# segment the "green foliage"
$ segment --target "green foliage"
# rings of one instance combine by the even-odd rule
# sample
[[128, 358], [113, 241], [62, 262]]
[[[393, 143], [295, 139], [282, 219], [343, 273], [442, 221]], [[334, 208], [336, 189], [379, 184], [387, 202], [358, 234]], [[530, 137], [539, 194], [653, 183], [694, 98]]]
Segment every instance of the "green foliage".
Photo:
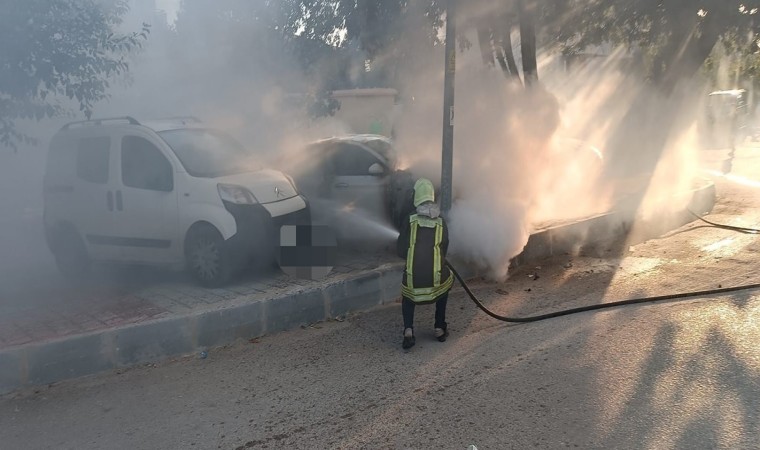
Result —
[[259, 70], [265, 71], [266, 75], [276, 80], [279, 86], [291, 92], [307, 92], [297, 103], [314, 118], [333, 114], [338, 108], [337, 102], [330, 97], [331, 90], [345, 87], [347, 80], [347, 67], [350, 62], [345, 48], [331, 44], [336, 29], [342, 22], [333, 9], [328, 8], [324, 2], [305, 2], [293, 0], [195, 0], [184, 3], [175, 25], [177, 38], [175, 52], [188, 52], [187, 42], [191, 42], [202, 32], [204, 48], [216, 51], [215, 65], [227, 71], [243, 76], [256, 77]]
[[30, 142], [31, 138], [17, 130], [15, 123], [18, 119], [43, 119], [66, 113], [68, 109], [59, 102], [60, 98], [65, 97], [78, 103], [80, 111], [89, 119], [94, 104], [106, 97], [110, 78], [129, 70], [124, 55], [139, 47], [149, 32], [148, 24], [138, 33], [120, 34], [114, 32], [127, 8], [127, 2], [120, 0], [106, 2], [94, 0], [1, 0], [0, 5], [0, 40], [3, 44], [0, 48], [0, 144], [14, 148], [20, 142]]
[[307, 92], [305, 109], [314, 117], [333, 114], [338, 108], [337, 102], [329, 99], [332, 90], [362, 87], [395, 86], [398, 69], [405, 64], [413, 64], [412, 47], [422, 45], [434, 45], [439, 42], [438, 31], [443, 24], [443, 13], [438, 0], [426, 2], [357, 0], [194, 0], [184, 2], [176, 24], [176, 30], [180, 43], [184, 44], [182, 35], [192, 36], [202, 23], [205, 35], [216, 39], [230, 35], [229, 42], [219, 42], [214, 48], [224, 48], [231, 57], [229, 64], [246, 71], [241, 60], [253, 52], [249, 46], [256, 45], [255, 52], [275, 68], [288, 67], [288, 58], [295, 61], [304, 81], [300, 86], [295, 82], [291, 72], [278, 81], [291, 90]]
[[727, 31], [721, 38], [720, 44], [705, 62], [704, 73], [711, 81], [714, 89], [723, 89], [743, 87], [748, 87], [753, 84], [757, 87], [760, 82], [760, 47], [756, 38], [740, 33], [738, 29]]
[[[291, 43], [294, 54], [301, 56], [307, 70], [317, 66], [321, 57], [331, 58], [338, 64], [345, 87], [368, 85], [387, 86], [392, 84], [400, 66], [411, 63], [412, 49], [421, 46], [430, 46], [440, 43], [439, 31], [444, 24], [443, 1], [411, 2], [407, 0], [390, 0], [381, 2], [368, 0], [286, 0], [290, 13], [279, 16], [287, 21], [282, 25], [283, 37]], [[372, 68], [371, 73], [361, 70], [356, 73], [356, 60], [368, 60]], [[341, 55], [337, 60], [332, 55]], [[310, 51], [318, 47], [319, 51]]]
[[[724, 42], [724, 51], [744, 59], [741, 64], [748, 68], [755, 67], [760, 21], [760, 0], [645, 0], [639, 1], [617, 0], [548, 0], [542, 3], [541, 15], [546, 43], [554, 45], [566, 54], [580, 53], [590, 46], [608, 43], [627, 47], [641, 52], [645, 57], [649, 77], [656, 82], [668, 81], [668, 77], [690, 76], [704, 64], [717, 42]], [[714, 67], [714, 62], [707, 61], [707, 67]]]

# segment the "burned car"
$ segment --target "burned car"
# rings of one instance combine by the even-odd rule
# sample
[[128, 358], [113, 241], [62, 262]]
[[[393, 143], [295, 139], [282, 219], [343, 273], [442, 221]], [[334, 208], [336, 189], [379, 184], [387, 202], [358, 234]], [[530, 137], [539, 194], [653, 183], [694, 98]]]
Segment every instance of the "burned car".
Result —
[[[298, 189], [308, 198], [314, 218], [328, 223], [335, 228], [365, 227], [377, 231], [382, 231], [370, 223], [385, 223], [399, 231], [404, 222], [414, 210], [413, 199], [415, 176], [412, 172], [400, 169], [398, 155], [392, 140], [383, 136], [367, 134], [356, 134], [327, 138], [312, 142], [298, 156], [299, 161], [290, 161], [282, 166], [295, 178]], [[569, 183], [577, 190], [581, 185], [594, 182], [603, 170], [602, 151], [585, 141], [566, 137], [559, 137], [547, 157], [557, 161], [552, 166], [556, 171], [553, 176], [561, 183]], [[440, 188], [435, 179], [436, 189]]]
[[334, 210], [364, 213], [373, 220], [389, 222], [392, 226], [398, 229], [405, 218], [413, 209], [412, 200], [414, 180], [411, 173], [398, 169], [398, 158], [392, 141], [384, 136], [367, 134], [356, 134], [322, 139], [311, 143], [306, 147], [307, 163], [301, 165], [297, 170], [293, 170], [293, 175], [302, 193], [317, 205], [321, 203]]

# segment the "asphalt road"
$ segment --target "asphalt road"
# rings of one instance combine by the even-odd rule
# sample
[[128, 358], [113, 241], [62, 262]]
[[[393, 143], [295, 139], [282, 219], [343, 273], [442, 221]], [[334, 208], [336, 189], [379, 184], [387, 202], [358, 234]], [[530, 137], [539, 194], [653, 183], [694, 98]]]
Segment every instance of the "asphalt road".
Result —
[[[760, 448], [760, 291], [586, 313], [525, 325], [502, 324], [484, 315], [456, 287], [449, 304], [450, 339], [442, 344], [432, 338], [433, 307], [417, 308], [417, 345], [407, 353], [401, 349], [401, 305], [392, 305], [351, 317], [209, 351], [207, 358], [193, 357], [22, 391], [0, 398], [0, 449], [258, 448], [465, 448], [472, 443], [480, 450], [515, 448]], [[757, 282], [760, 245], [756, 236], [701, 226], [696, 222], [666, 236], [597, 256], [562, 256], [519, 270], [505, 283], [475, 282], [474, 291], [501, 314], [528, 315], [591, 303]], [[745, 149], [737, 154], [733, 178], [717, 178], [719, 199], [711, 220], [743, 226], [760, 227], [760, 188], [751, 183], [758, 149]]]

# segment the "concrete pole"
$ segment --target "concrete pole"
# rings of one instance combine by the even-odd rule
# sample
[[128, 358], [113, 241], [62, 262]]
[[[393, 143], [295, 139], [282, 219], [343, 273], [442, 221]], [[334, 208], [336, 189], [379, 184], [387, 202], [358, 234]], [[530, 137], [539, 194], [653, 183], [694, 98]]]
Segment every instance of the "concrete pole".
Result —
[[456, 0], [448, 0], [446, 14], [445, 59], [444, 97], [443, 120], [442, 147], [441, 192], [441, 209], [445, 217], [451, 209], [452, 199], [453, 153], [454, 109], [454, 98], [456, 46], [455, 12]]

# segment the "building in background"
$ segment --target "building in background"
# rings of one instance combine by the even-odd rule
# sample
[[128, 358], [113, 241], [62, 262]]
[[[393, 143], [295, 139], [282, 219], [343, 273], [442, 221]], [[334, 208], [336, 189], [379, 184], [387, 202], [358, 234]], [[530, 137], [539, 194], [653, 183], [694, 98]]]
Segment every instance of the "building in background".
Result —
[[345, 124], [352, 132], [360, 134], [376, 134], [388, 137], [393, 137], [394, 114], [397, 108], [397, 90], [389, 88], [372, 88], [368, 89], [333, 90], [332, 96], [340, 103], [340, 108], [334, 113], [334, 118]]

